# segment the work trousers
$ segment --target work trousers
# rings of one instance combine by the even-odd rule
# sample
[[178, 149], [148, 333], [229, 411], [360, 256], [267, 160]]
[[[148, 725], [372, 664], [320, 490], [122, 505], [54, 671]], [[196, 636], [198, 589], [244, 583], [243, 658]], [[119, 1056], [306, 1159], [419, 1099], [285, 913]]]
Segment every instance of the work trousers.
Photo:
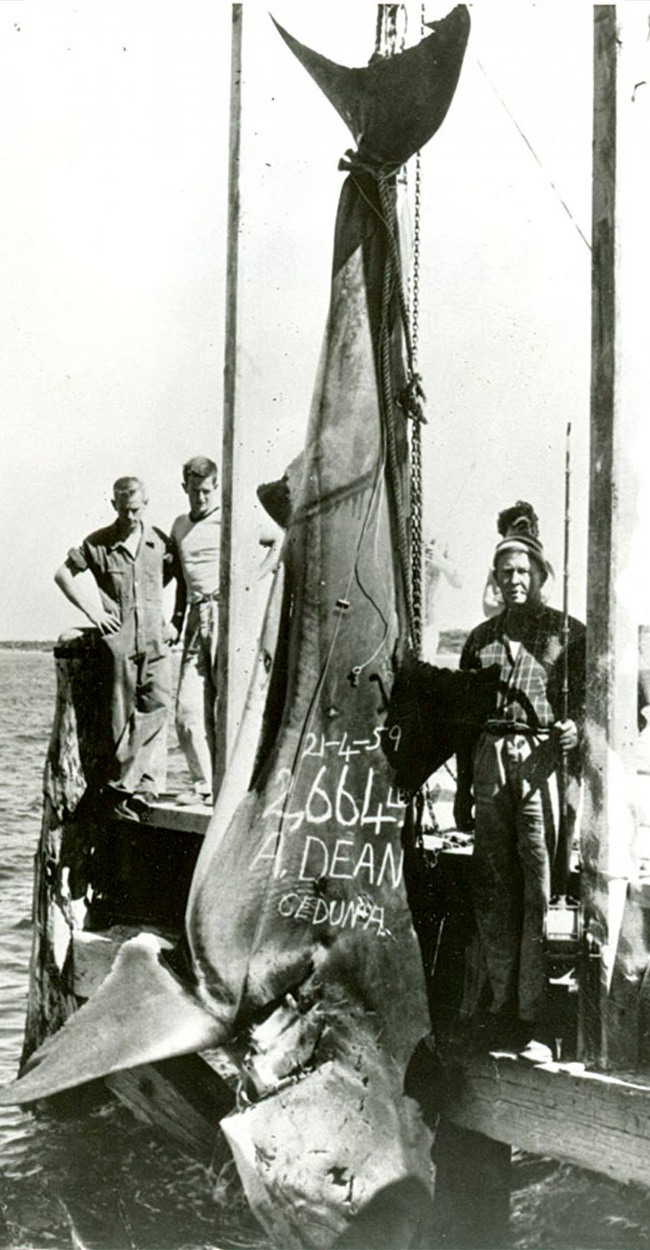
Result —
[[185, 634], [176, 702], [176, 728], [180, 745], [185, 755], [193, 783], [197, 789], [211, 793], [215, 748], [215, 732], [217, 687], [216, 682], [216, 663], [218, 628], [218, 602], [216, 598], [210, 598], [190, 605]]
[[115, 751], [109, 779], [113, 785], [130, 792], [142, 789], [157, 791], [164, 786], [166, 759], [166, 739], [167, 719], [171, 696], [171, 672], [169, 656], [160, 643], [143, 652], [134, 649], [134, 640], [117, 635], [104, 638], [112, 657], [111, 722]]
[[543, 1015], [546, 986], [544, 955], [544, 929], [551, 888], [551, 868], [556, 848], [559, 821], [558, 760], [556, 744], [548, 737], [517, 733], [496, 734], [483, 732], [476, 745], [473, 764], [475, 807], [475, 846], [472, 865], [472, 884], [475, 913], [492, 996], [491, 1012], [511, 1014], [524, 1021], [535, 1021]]

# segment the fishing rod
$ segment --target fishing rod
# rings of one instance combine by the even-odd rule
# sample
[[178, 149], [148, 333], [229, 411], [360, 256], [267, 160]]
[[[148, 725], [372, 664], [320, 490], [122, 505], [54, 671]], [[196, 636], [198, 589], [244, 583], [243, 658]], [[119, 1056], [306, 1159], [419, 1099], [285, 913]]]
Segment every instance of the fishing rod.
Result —
[[[545, 951], [550, 976], [562, 979], [566, 987], [576, 986], [576, 969], [584, 952], [583, 918], [580, 903], [568, 895], [569, 888], [573, 825], [569, 815], [568, 792], [569, 775], [568, 754], [562, 751], [558, 775], [560, 807], [560, 819], [557, 848], [552, 867], [551, 886], [552, 897], [545, 917]], [[561, 630], [562, 656], [561, 716], [565, 724], [569, 716], [569, 651], [570, 629], [568, 608], [569, 588], [571, 438], [571, 422], [566, 429], [565, 475], [564, 554], [562, 620]], [[555, 1058], [561, 1058], [561, 1039], [555, 1039]]]
[[[571, 502], [570, 492], [571, 478], [571, 420], [566, 426], [565, 460], [565, 492], [564, 525], [562, 622], [561, 632], [562, 644], [562, 666], [561, 719], [565, 723], [569, 717], [569, 646], [570, 632], [568, 607], [569, 601], [570, 512]], [[554, 884], [553, 893], [561, 897], [566, 896], [570, 870], [571, 844], [568, 810], [568, 782], [569, 778], [568, 755], [564, 750], [561, 757], [559, 781], [560, 799], [560, 821], [557, 850], [555, 860]]]

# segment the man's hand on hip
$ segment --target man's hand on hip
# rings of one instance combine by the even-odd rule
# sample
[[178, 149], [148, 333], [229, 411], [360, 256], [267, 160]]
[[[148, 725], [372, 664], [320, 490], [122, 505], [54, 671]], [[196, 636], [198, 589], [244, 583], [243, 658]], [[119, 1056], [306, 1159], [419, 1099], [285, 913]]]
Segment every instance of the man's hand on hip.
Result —
[[102, 636], [112, 635], [118, 632], [121, 628], [121, 623], [120, 619], [107, 613], [103, 613], [91, 619], [97, 628]]

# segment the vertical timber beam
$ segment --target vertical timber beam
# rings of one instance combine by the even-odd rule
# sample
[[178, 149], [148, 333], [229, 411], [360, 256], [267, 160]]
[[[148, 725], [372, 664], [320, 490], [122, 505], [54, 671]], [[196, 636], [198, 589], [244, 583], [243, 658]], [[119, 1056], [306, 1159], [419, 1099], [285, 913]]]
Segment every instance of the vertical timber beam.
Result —
[[241, 207], [240, 196], [240, 176], [242, 81], [243, 3], [232, 3], [232, 12], [227, 242], [225, 344], [221, 470], [222, 474], [219, 627], [219, 639], [217, 661], [217, 712], [214, 781], [214, 796], [218, 793], [225, 771], [232, 732], [231, 722], [231, 676], [230, 671], [233, 550], [233, 486], [235, 433], [238, 404], [238, 355], [239, 249]]
[[650, 473], [644, 462], [642, 438], [650, 385], [645, 305], [648, 291], [647, 230], [650, 196], [645, 175], [650, 91], [649, 28], [650, 4], [624, 2], [618, 5], [594, 6], [594, 52], [591, 431], [587, 616], [587, 715], [585, 761], [585, 806], [582, 825], [583, 899], [587, 937], [592, 954], [585, 961], [581, 983], [581, 1057], [602, 1068], [620, 1066], [635, 1022], [611, 993], [626, 902], [627, 884], [633, 872], [634, 816], [634, 763], [637, 739], [638, 636], [640, 623], [650, 618], [639, 509], [643, 487], [650, 490]]
[[484, 1250], [506, 1247], [509, 1243], [511, 1180], [511, 1146], [453, 1123], [442, 1116], [439, 1121], [432, 1153], [435, 1171], [434, 1225], [431, 1244], [446, 1247], [450, 1250]]

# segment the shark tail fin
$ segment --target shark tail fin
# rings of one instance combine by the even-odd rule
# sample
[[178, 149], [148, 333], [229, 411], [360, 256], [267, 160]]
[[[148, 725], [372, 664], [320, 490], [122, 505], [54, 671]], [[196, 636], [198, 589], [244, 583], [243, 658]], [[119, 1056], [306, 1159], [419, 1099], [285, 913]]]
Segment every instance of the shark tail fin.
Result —
[[392, 57], [376, 59], [365, 67], [351, 68], [336, 63], [298, 41], [273, 19], [276, 28], [294, 54], [331, 102], [354, 136], [361, 159], [382, 165], [402, 165], [434, 135], [444, 120], [456, 89], [470, 29], [469, 11], [464, 4], [458, 4], [445, 18], [429, 24], [432, 33], [415, 45]]
[[161, 945], [155, 935], [146, 933], [134, 938], [122, 947], [109, 974], [92, 998], [31, 1056], [20, 1077], [0, 1091], [0, 1105], [24, 1104], [33, 1102], [120, 1070], [214, 1046], [224, 1037], [226, 1024], [207, 1011], [160, 960]]

